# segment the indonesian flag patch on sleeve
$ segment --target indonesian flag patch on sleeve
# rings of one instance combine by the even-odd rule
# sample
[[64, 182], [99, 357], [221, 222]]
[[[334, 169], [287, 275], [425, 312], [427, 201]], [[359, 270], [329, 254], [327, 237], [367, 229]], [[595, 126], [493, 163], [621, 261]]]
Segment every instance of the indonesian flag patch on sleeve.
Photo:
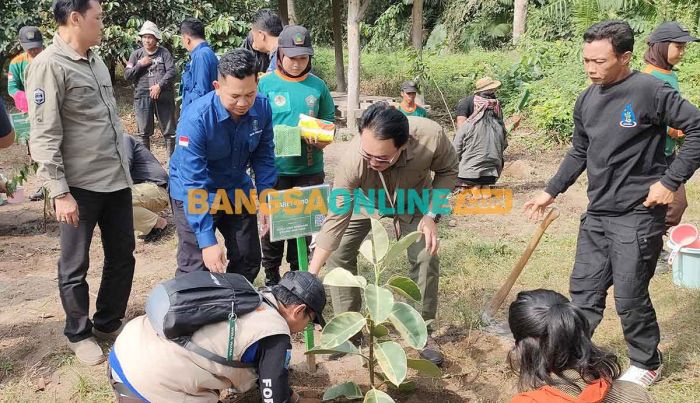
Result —
[[188, 147], [189, 141], [188, 137], [186, 136], [179, 136], [178, 143], [179, 145], [184, 147]]
[[14, 76], [12, 72], [8, 72], [8, 81], [12, 81], [14, 80]]

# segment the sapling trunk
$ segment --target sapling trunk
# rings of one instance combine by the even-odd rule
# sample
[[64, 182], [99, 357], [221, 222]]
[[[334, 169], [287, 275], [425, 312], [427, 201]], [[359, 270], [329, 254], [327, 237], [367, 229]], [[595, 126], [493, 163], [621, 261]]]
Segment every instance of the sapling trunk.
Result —
[[369, 362], [368, 364], [370, 380], [370, 388], [374, 388], [374, 360], [373, 337], [374, 339], [373, 332], [373, 323], [370, 318], [368, 321], [369, 339]]

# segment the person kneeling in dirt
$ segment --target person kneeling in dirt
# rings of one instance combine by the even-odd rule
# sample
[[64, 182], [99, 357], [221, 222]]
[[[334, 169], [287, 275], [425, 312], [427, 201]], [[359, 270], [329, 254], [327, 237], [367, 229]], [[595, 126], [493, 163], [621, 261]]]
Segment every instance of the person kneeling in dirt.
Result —
[[[507, 146], [506, 129], [503, 120], [500, 102], [495, 97], [495, 89], [500, 87], [501, 83], [488, 77], [477, 80], [475, 95], [469, 98], [471, 102], [468, 117], [462, 121], [458, 115], [458, 129], [453, 141], [453, 145], [460, 160], [457, 187], [467, 189], [477, 189], [494, 185], [501, 173], [504, 163], [504, 152]], [[461, 101], [461, 109], [467, 109]]]
[[620, 380], [621, 367], [616, 356], [597, 347], [590, 339], [590, 326], [583, 311], [558, 292], [550, 290], [539, 289], [519, 293], [509, 309], [509, 325], [516, 342], [508, 357], [511, 368], [519, 375], [519, 388], [524, 391], [513, 398], [510, 403], [564, 403], [571, 402], [605, 403], [620, 402], [641, 403], [653, 401], [644, 388], [632, 382]]
[[289, 386], [288, 371], [292, 350], [290, 334], [303, 331], [311, 321], [322, 325], [326, 324], [321, 315], [326, 303], [325, 292], [321, 281], [309, 272], [288, 272], [275, 287], [262, 289], [263, 302], [256, 310], [236, 318], [233, 343], [229, 346], [229, 321], [225, 321], [206, 325], [193, 333], [190, 342], [214, 354], [225, 357], [230, 346], [239, 367], [222, 365], [159, 335], [146, 315], [140, 316], [129, 322], [117, 339], [109, 356], [109, 376], [119, 402], [215, 402], [219, 400], [221, 390], [232, 388], [235, 393], [243, 393], [253, 388], [258, 383], [262, 402], [294, 403], [304, 401]]
[[124, 134], [125, 151], [134, 185], [132, 189], [132, 197], [134, 230], [142, 236], [145, 242], [155, 242], [164, 235], [167, 224], [167, 220], [157, 214], [169, 207], [169, 197], [167, 189], [168, 181], [168, 174], [151, 152], [146, 148], [144, 144], [128, 134]]

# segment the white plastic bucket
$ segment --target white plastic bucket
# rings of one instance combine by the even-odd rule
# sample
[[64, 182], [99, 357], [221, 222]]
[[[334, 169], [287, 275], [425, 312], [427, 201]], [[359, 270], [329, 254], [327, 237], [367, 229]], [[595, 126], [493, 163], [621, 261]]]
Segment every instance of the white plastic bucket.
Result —
[[[681, 248], [672, 265], [673, 283], [679, 286], [689, 288], [700, 289], [700, 239], [687, 247]], [[669, 248], [673, 249], [676, 245], [670, 239], [667, 243]]]

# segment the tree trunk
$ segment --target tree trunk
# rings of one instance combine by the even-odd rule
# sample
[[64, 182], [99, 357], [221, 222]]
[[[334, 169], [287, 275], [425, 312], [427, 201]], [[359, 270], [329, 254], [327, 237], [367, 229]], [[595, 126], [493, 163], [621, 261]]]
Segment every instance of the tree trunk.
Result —
[[[347, 126], [350, 130], [358, 128], [356, 122], [357, 115], [356, 111], [359, 110], [359, 100], [360, 96], [359, 92], [360, 76], [360, 42], [359, 23], [361, 19], [362, 4], [362, 0], [348, 0], [347, 32], [348, 38], [348, 58], [349, 56], [348, 70]], [[365, 2], [370, 0], [364, 0]]]
[[297, 0], [287, 0], [288, 11], [288, 24], [290, 25], [294, 25], [298, 24], [298, 21], [295, 10], [295, 1]]
[[347, 91], [347, 87], [344, 68], [343, 43], [341, 15], [342, 9], [342, 0], [332, 0], [332, 13], [333, 35], [335, 54], [336, 91], [343, 92]]
[[423, 38], [423, 0], [413, 0], [412, 12], [412, 16], [411, 37], [413, 47], [418, 50], [422, 50]]
[[278, 0], [278, 3], [279, 15], [282, 21], [283, 25], [287, 25], [289, 24], [288, 13], [288, 7], [287, 0]]
[[528, 0], [514, 0], [514, 7], [513, 30], [513, 43], [517, 44], [522, 35], [525, 33], [526, 27], [527, 12], [528, 4]]

